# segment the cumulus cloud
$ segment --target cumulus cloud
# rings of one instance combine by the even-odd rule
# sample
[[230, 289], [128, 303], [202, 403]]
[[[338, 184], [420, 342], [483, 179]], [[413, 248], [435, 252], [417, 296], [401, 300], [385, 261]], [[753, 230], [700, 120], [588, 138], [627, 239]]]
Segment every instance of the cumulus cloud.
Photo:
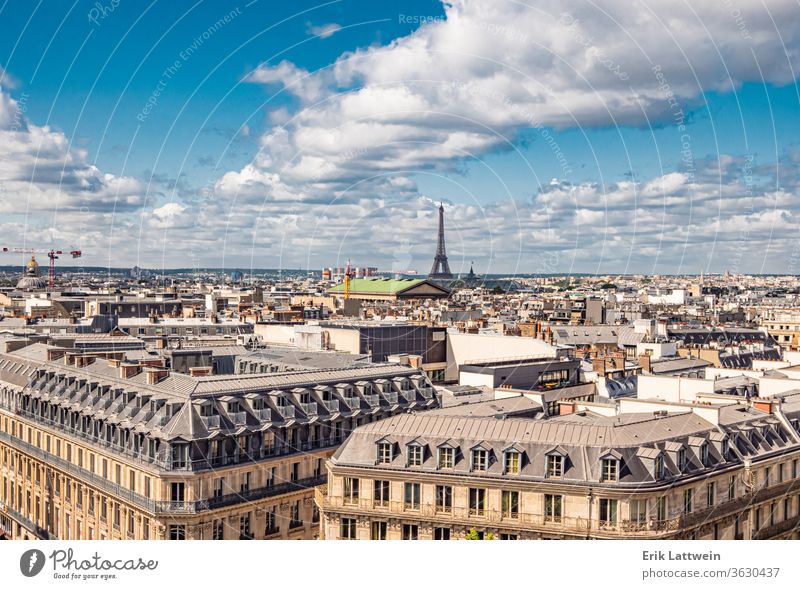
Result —
[[[435, 221], [433, 199], [419, 193], [414, 174], [459, 172], [465, 160], [516, 147], [526, 129], [674, 125], [677, 114], [703, 102], [706, 91], [729, 92], [750, 81], [780, 85], [792, 82], [800, 60], [800, 23], [793, 16], [797, 5], [787, 0], [736, 8], [717, 2], [676, 3], [669, 0], [603, 3], [603, 7], [575, 0], [538, 2], [535, 7], [513, 1], [483, 2], [455, 0], [445, 3], [446, 19], [423, 23], [414, 33], [383, 46], [371, 46], [342, 54], [331, 66], [312, 73], [288, 61], [256, 67], [245, 79], [294, 96], [297, 108], [281, 107], [270, 116], [274, 126], [261, 136], [259, 154], [243, 169], [226, 173], [216, 184], [217, 206], [236, 208], [235, 217], [254, 214], [281, 234], [280, 244], [291, 243], [307, 256], [341, 247], [366, 248], [375, 256], [392, 255], [363, 236], [391, 244], [396, 230], [421, 241], [427, 261]], [[605, 265], [657, 271], [660, 264], [697, 271], [701, 256], [718, 256], [716, 263], [725, 264], [736, 248], [751, 247], [765, 257], [788, 247], [775, 241], [798, 213], [776, 185], [743, 185], [741, 156], [719, 155], [648, 179], [604, 184], [572, 184], [561, 179], [539, 188], [532, 199], [503, 197], [486, 206], [451, 204], [446, 214], [464, 245], [452, 251], [469, 259], [486, 250], [485, 261], [508, 270], [535, 271], [537, 252], [561, 252], [557, 268], [552, 254], [542, 270], [596, 269]], [[314, 223], [314, 237], [291, 238], [288, 229], [306, 230], [314, 217], [326, 223]], [[761, 240], [764, 223], [775, 222], [770, 245]], [[785, 158], [781, 178], [790, 178], [797, 165]], [[392, 233], [364, 231], [387, 221]], [[709, 246], [704, 252], [688, 246], [699, 242]]]

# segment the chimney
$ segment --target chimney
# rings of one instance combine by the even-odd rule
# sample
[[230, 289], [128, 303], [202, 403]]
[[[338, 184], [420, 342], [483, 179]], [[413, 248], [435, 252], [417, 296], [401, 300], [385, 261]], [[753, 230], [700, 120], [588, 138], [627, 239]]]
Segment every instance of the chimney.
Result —
[[606, 371], [605, 368], [605, 357], [594, 357], [592, 361], [593, 370], [600, 376], [605, 376]]
[[116, 368], [120, 367], [121, 363], [121, 358], [112, 357], [108, 359], [108, 365], [109, 367]]
[[213, 372], [211, 367], [204, 367], [199, 366], [195, 367], [190, 367], [189, 372], [190, 376], [194, 377], [199, 376], [212, 376]]
[[170, 371], [164, 368], [148, 367], [145, 370], [147, 378], [147, 385], [154, 385], [168, 377], [170, 373]]
[[75, 366], [79, 368], [87, 366], [91, 364], [95, 361], [95, 357], [88, 355], [80, 355], [75, 357]]
[[63, 349], [47, 349], [47, 361], [54, 361], [59, 359], [66, 355], [66, 351]]
[[127, 379], [131, 378], [136, 375], [141, 371], [141, 367], [137, 364], [127, 363], [120, 363], [119, 368], [119, 377], [122, 378]]
[[638, 356], [638, 362], [643, 372], [651, 372], [651, 356], [648, 354], [642, 354]]
[[156, 349], [165, 349], [167, 344], [167, 342], [166, 337], [159, 337], [156, 341]]
[[775, 399], [768, 398], [764, 397], [754, 397], [752, 400], [752, 408], [763, 411], [768, 413], [773, 414], [777, 411], [778, 407]]
[[559, 404], [559, 415], [566, 415], [570, 414], [575, 413], [576, 409], [576, 403], [572, 402], [561, 401]]

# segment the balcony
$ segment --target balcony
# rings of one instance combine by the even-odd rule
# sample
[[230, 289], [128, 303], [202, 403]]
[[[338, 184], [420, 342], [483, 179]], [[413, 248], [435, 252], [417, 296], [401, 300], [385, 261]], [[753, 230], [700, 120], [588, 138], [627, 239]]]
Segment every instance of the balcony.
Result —
[[382, 394], [384, 398], [389, 404], [393, 405], [398, 403], [398, 393], [396, 392], [384, 392]]
[[344, 397], [343, 399], [345, 403], [349, 409], [354, 410], [360, 409], [361, 401], [360, 397]]
[[294, 406], [279, 406], [278, 409], [279, 414], [285, 419], [290, 419], [295, 418], [296, 412]]
[[246, 414], [243, 410], [238, 412], [232, 413], [229, 414], [229, 418], [233, 425], [237, 426], [246, 424]]
[[220, 429], [220, 415], [212, 415], [210, 416], [201, 416], [201, 420], [206, 428], [206, 429], [210, 430], [215, 429]]
[[317, 403], [313, 402], [308, 403], [301, 403], [301, 411], [308, 416], [316, 416], [318, 413], [318, 408]]
[[380, 396], [376, 394], [363, 395], [365, 400], [370, 407], [375, 407], [380, 405]]
[[420, 387], [418, 390], [419, 393], [424, 399], [429, 400], [433, 398], [434, 394], [434, 389], [431, 387]]
[[339, 412], [339, 400], [326, 400], [322, 402], [329, 413], [335, 413]]
[[264, 421], [271, 421], [271, 409], [266, 408], [268, 409], [264, 409], [256, 410], [255, 413], [259, 420]]

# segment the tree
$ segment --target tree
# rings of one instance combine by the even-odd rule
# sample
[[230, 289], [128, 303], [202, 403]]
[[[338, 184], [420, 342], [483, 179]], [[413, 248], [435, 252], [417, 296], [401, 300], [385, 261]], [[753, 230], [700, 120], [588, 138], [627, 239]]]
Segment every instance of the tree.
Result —
[[491, 531], [484, 534], [479, 533], [473, 526], [468, 532], [465, 536], [465, 540], [494, 540], [494, 535]]

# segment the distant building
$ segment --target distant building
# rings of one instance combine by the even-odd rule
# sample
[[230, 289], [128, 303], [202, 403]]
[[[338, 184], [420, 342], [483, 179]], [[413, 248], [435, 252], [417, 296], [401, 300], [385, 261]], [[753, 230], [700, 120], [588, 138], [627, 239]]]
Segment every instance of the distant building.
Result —
[[[436, 299], [447, 298], [451, 292], [446, 288], [423, 279], [356, 279], [349, 280], [349, 297], [354, 299], [391, 301], [396, 300], [421, 299]], [[344, 284], [339, 284], [328, 289], [329, 295], [344, 296]]]

